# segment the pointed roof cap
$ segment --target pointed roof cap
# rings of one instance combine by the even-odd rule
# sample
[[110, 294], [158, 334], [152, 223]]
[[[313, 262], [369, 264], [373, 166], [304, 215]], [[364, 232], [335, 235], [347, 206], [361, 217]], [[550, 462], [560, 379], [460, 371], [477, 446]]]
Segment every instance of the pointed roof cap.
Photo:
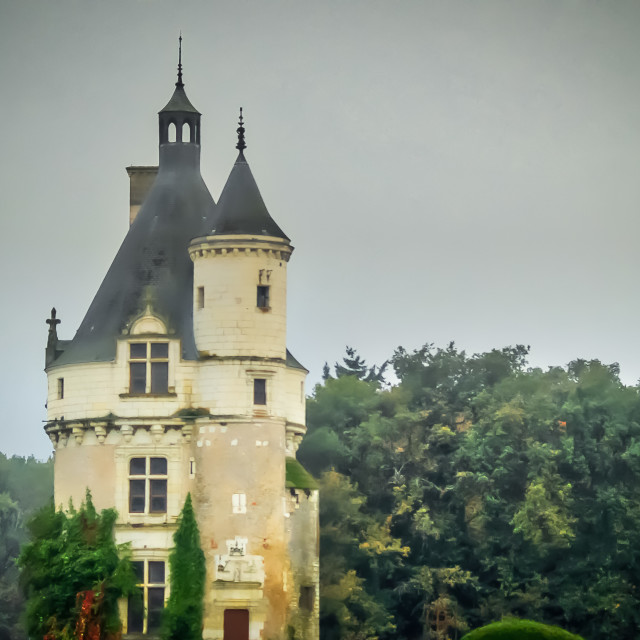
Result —
[[187, 112], [194, 113], [201, 115], [188, 99], [184, 89], [184, 84], [182, 80], [182, 72], [181, 51], [182, 37], [180, 33], [179, 42], [179, 52], [178, 75], [178, 79], [175, 84], [176, 88], [170, 100], [164, 108], [159, 112]]
[[290, 241], [273, 219], [268, 211], [249, 166], [244, 156], [245, 143], [243, 122], [241, 109], [238, 130], [238, 143], [235, 147], [240, 151], [221, 194], [215, 213], [214, 219], [210, 222], [212, 235], [233, 235], [237, 234], [258, 235], [277, 237]]

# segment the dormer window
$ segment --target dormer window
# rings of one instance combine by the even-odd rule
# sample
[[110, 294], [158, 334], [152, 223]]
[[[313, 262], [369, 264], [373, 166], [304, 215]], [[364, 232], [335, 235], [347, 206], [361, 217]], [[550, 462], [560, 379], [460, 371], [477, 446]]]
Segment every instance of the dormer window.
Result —
[[133, 342], [129, 344], [130, 394], [168, 394], [168, 342]]

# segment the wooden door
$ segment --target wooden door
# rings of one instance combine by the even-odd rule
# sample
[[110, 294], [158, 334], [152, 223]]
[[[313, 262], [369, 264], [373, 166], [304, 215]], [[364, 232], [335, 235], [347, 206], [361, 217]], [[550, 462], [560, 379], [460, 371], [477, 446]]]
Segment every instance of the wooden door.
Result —
[[223, 640], [249, 640], [249, 611], [245, 609], [226, 609], [224, 612], [224, 633]]

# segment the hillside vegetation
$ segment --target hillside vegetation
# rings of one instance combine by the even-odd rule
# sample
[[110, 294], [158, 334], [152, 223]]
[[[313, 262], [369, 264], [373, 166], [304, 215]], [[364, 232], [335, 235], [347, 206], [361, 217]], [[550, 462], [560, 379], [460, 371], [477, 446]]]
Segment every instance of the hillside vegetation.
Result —
[[41, 462], [31, 457], [26, 459], [19, 457], [8, 458], [0, 453], [0, 640], [22, 640], [26, 638], [21, 619], [21, 614], [24, 607], [24, 600], [19, 587], [19, 574], [16, 562], [21, 546], [27, 539], [26, 522], [33, 513], [53, 499], [53, 461]]

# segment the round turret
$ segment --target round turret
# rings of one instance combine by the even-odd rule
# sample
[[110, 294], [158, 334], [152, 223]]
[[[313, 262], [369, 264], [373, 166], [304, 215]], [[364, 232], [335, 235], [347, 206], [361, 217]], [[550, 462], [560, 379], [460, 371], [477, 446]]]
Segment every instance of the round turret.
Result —
[[237, 146], [239, 153], [212, 217], [207, 221], [208, 235], [193, 240], [189, 249], [194, 266], [194, 335], [199, 355], [209, 357], [247, 357], [286, 360], [286, 267], [293, 249], [288, 238], [269, 214], [245, 157], [244, 129], [241, 112]]

